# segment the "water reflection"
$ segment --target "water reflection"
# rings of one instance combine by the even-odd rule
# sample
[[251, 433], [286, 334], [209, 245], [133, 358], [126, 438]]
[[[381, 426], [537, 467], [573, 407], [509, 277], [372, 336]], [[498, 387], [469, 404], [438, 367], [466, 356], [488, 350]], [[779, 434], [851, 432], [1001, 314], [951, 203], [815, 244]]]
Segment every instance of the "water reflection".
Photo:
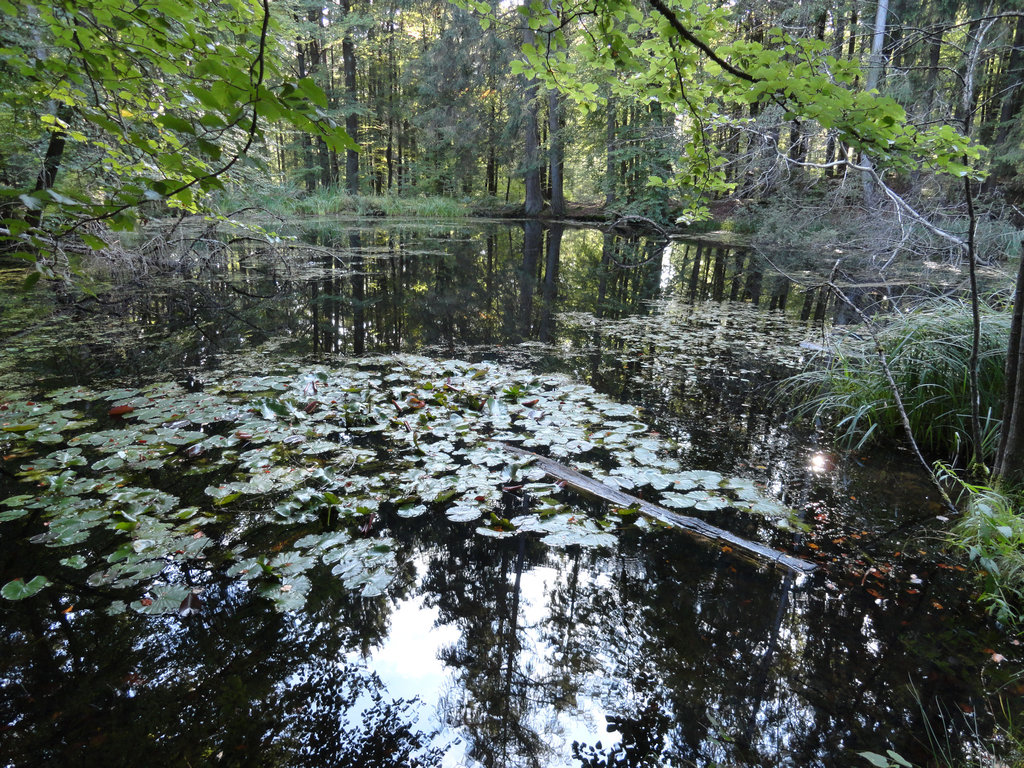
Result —
[[[928, 609], [927, 599], [901, 600], [895, 621], [892, 607], [857, 594], [826, 594], [821, 580], [801, 584], [699, 547], [669, 531], [622, 538], [616, 552], [552, 551], [527, 537], [497, 542], [425, 525], [419, 532], [395, 527], [410, 563], [408, 577], [390, 597], [368, 600], [352, 597], [326, 572], [318, 574], [310, 603], [301, 614], [279, 615], [242, 588], [214, 579], [203, 593], [209, 609], [200, 620], [113, 618], [97, 610], [25, 601], [8, 612], [1, 642], [5, 765], [225, 764], [230, 765], [576, 765], [849, 765], [852, 751], [890, 744], [912, 759], [927, 760], [916, 737], [926, 727], [923, 718], [972, 709], [983, 703], [969, 681], [980, 665], [963, 657], [970, 640], [956, 622]], [[946, 722], [954, 730], [973, 726], [966, 720]]]
[[[236, 243], [192, 264], [192, 273], [164, 283], [154, 281], [137, 291], [123, 285], [66, 309], [58, 322], [37, 328], [33, 339], [9, 338], [7, 348], [40, 378], [57, 383], [103, 375], [137, 377], [162, 373], [179, 374], [212, 366], [227, 355], [273, 342], [276, 349], [300, 355], [354, 354], [405, 351], [433, 346], [453, 350], [529, 341], [558, 342], [558, 317], [565, 312], [587, 312], [600, 319], [652, 313], [650, 302], [675, 296], [696, 306], [727, 301], [770, 311], [782, 310], [795, 322], [818, 325], [827, 317], [844, 322], [848, 308], [832, 306], [819, 276], [797, 264], [792, 273], [815, 285], [795, 286], [790, 277], [777, 274], [753, 251], [724, 246], [634, 238], [539, 224], [460, 226], [438, 228], [362, 228], [325, 222], [300, 231], [301, 241], [259, 248], [250, 241]], [[880, 288], [846, 291], [866, 308], [880, 299]], [[56, 336], [62, 345], [40, 345], [41, 339]], [[790, 294], [802, 296], [791, 312]]]
[[[284, 615], [211, 569], [191, 574], [208, 610], [190, 621], [105, 615], [105, 594], [85, 594], [79, 606], [37, 599], [7, 604], [0, 644], [0, 762], [4, 765], [432, 765], [525, 766], [756, 765], [843, 766], [854, 763], [853, 750], [894, 748], [917, 763], [932, 759], [922, 734], [935, 728], [955, 746], [963, 734], [991, 729], [991, 720], [949, 714], [987, 711], [982, 673], [999, 684], [1014, 673], [983, 666], [992, 643], [957, 573], [941, 569], [911, 543], [902, 526], [932, 511], [926, 480], [900, 456], [881, 452], [831, 464], [811, 436], [787, 424], [770, 388], [809, 353], [801, 345], [823, 321], [848, 322], [803, 264], [782, 276], [752, 252], [709, 242], [671, 242], [528, 224], [411, 228], [345, 228], [326, 222], [302, 233], [310, 248], [254, 251], [235, 246], [184, 281], [101, 296], [39, 332], [62, 341], [44, 345], [29, 334], [6, 340], [35, 389], [109, 374], [129, 378], [195, 375], [226, 360], [256, 368], [279, 353], [328, 360], [334, 356], [426, 349], [435, 354], [500, 359], [534, 368], [566, 370], [617, 398], [639, 405], [685, 466], [752, 476], [803, 514], [822, 574], [801, 584], [661, 530], [623, 535], [614, 551], [550, 550], [528, 537], [496, 542], [448, 525], [383, 520], [381, 531], [397, 540], [404, 575], [383, 599], [356, 598], [326, 571], [318, 573], [305, 611]], [[717, 523], [766, 540], [774, 531], [724, 515]], [[1, 549], [3, 571], [19, 569], [27, 553]], [[878, 288], [849, 292], [866, 306], [878, 300]]]

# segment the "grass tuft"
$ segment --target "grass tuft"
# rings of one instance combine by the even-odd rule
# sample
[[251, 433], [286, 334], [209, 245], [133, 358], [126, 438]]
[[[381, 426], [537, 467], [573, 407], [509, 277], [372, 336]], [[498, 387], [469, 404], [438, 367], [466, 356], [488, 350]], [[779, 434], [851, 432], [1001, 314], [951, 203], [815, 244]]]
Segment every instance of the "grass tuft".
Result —
[[[917, 440], [923, 449], [938, 456], [971, 458], [971, 447], [966, 444], [970, 417], [968, 364], [971, 350], [972, 328], [970, 308], [965, 303], [944, 299], [892, 317], [878, 333]], [[835, 339], [829, 353], [821, 358], [822, 363], [790, 378], [783, 389], [801, 402], [796, 411], [832, 428], [840, 442], [857, 449], [872, 441], [901, 440], [905, 431], [870, 337], [857, 335], [855, 330]], [[981, 396], [982, 437], [981, 456], [990, 460], [996, 452], [1004, 390], [1004, 367], [1009, 338], [1010, 312], [985, 306], [982, 310], [982, 328], [979, 373]]]
[[472, 213], [468, 202], [447, 197], [385, 195], [381, 196], [349, 195], [342, 187], [321, 188], [308, 194], [293, 186], [264, 184], [230, 188], [219, 195], [216, 207], [221, 214], [253, 207], [283, 216], [299, 215], [314, 216], [345, 215], [364, 217], [409, 217], [442, 219], [467, 217]]

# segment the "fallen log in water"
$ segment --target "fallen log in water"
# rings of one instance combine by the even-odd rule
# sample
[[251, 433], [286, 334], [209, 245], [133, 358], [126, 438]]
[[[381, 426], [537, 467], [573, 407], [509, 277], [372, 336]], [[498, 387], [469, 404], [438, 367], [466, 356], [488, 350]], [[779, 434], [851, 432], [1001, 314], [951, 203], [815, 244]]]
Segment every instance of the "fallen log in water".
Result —
[[733, 547], [733, 553], [760, 562], [766, 562], [804, 574], [812, 572], [818, 566], [805, 560], [740, 537], [697, 518], [685, 516], [626, 493], [580, 473], [551, 459], [507, 443], [499, 443], [510, 453], [530, 460], [549, 475], [564, 482], [575, 490], [601, 499], [619, 507], [637, 509], [640, 513], [669, 526], [683, 530], [700, 540], [716, 543], [725, 543]]

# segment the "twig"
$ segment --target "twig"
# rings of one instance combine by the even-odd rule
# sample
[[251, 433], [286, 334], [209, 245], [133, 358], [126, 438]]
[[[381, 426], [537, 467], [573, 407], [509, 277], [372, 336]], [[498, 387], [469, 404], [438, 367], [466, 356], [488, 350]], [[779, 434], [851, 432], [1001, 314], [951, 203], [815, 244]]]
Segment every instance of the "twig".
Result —
[[924, 457], [914, 436], [913, 430], [894, 377], [888, 364], [885, 350], [872, 324], [862, 311], [834, 282], [841, 260], [837, 260], [826, 284], [830, 290], [856, 314], [871, 337], [875, 347], [876, 354], [903, 425], [905, 436], [913, 452], [928, 474], [943, 500], [953, 514], [959, 514], [959, 511], [939, 481], [931, 466]]
[[636, 214], [628, 214], [619, 217], [604, 229], [608, 233], [619, 226], [631, 221], [640, 222], [658, 231], [666, 240], [669, 236], [669, 232], [661, 225], [652, 219]]

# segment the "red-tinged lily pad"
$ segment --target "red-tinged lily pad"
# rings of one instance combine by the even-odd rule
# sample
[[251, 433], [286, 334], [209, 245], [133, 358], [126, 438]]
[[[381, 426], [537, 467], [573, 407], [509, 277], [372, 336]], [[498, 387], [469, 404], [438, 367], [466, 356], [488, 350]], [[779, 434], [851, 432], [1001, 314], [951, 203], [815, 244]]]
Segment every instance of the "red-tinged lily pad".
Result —
[[198, 595], [191, 591], [181, 602], [178, 609], [178, 615], [182, 618], [186, 618], [200, 614], [202, 609], [202, 603]]
[[109, 408], [108, 415], [112, 417], [120, 417], [131, 413], [135, 410], [134, 406], [128, 405], [120, 405]]

